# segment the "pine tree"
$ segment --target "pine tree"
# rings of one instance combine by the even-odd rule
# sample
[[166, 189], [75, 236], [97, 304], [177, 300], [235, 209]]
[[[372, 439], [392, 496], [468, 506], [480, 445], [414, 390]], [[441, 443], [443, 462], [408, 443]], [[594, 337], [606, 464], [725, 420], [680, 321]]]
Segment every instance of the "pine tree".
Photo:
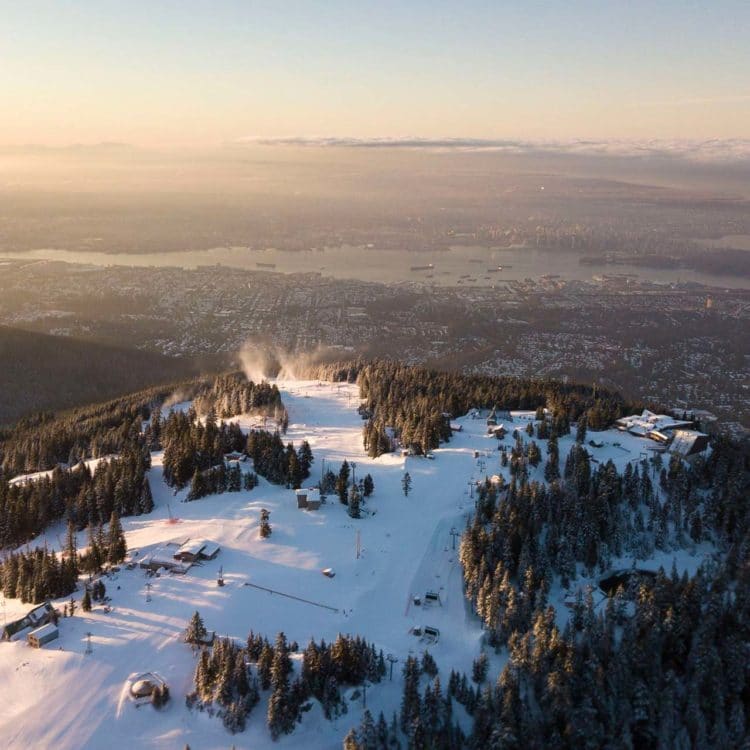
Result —
[[475, 683], [480, 684], [486, 680], [489, 663], [486, 653], [482, 652], [473, 662], [472, 667], [472, 679]]
[[422, 656], [421, 667], [423, 673], [431, 677], [435, 677], [438, 673], [438, 668], [434, 658], [427, 649], [425, 650]]
[[154, 503], [149, 481], [147, 477], [144, 476], [141, 487], [140, 502], [140, 512], [144, 514], [151, 513], [154, 507]]
[[405, 472], [402, 478], [402, 490], [405, 497], [408, 497], [412, 485], [412, 481], [409, 472]]
[[87, 586], [81, 601], [81, 607], [84, 612], [90, 612], [92, 608], [91, 596], [88, 586]]
[[374, 491], [374, 482], [370, 474], [368, 473], [361, 482], [361, 490], [363, 497], [367, 498], [371, 496]]
[[352, 727], [344, 738], [343, 745], [344, 750], [363, 750], [364, 746], [360, 742], [358, 733], [354, 727]]
[[336, 491], [342, 504], [346, 505], [348, 501], [348, 482], [350, 474], [350, 470], [348, 462], [345, 459], [342, 464], [336, 483]]
[[421, 700], [419, 690], [419, 685], [420, 669], [417, 661], [413, 656], [408, 656], [403, 669], [404, 681], [403, 695], [401, 704], [400, 725], [403, 731], [408, 733], [413, 722], [419, 715], [421, 708]]
[[110, 519], [107, 547], [108, 552], [107, 559], [110, 564], [116, 564], [124, 560], [127, 553], [127, 546], [125, 538], [119, 518], [116, 512], [112, 511]]
[[360, 494], [358, 488], [354, 485], [352, 485], [349, 492], [348, 507], [349, 516], [355, 519], [359, 519], [361, 517], [360, 502]]
[[196, 610], [189, 623], [185, 633], [185, 641], [188, 643], [195, 644], [205, 642], [207, 635], [207, 631], [203, 620], [198, 611]]
[[545, 481], [552, 482], [560, 477], [559, 466], [559, 451], [557, 437], [554, 433], [549, 440], [547, 448], [548, 453], [548, 457], [544, 472]]
[[578, 420], [577, 424], [576, 433], [576, 441], [578, 444], [582, 444], [586, 441], [587, 427], [587, 421], [585, 415], [581, 415]]
[[301, 474], [303, 480], [309, 477], [312, 464], [314, 461], [312, 450], [307, 440], [304, 440], [301, 444], [298, 453], [298, 457]]

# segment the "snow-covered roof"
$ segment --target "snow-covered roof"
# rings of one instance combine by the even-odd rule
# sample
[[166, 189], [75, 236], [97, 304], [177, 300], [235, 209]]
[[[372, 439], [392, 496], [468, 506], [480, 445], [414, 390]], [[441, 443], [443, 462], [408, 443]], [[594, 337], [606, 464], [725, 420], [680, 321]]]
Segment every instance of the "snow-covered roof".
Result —
[[48, 623], [30, 632], [29, 635], [40, 639], [44, 638], [49, 635], [58, 633], [58, 628], [52, 623]]
[[320, 491], [316, 486], [312, 488], [302, 488], [295, 491], [297, 495], [301, 495], [306, 496], [308, 500], [312, 499], [313, 500], [318, 498]]
[[[672, 452], [685, 456], [697, 451], [695, 450], [697, 440], [709, 437], [704, 433], [692, 430], [686, 430], [682, 429], [675, 431], [673, 440], [669, 449]], [[699, 449], [703, 450], [705, 446]]]
[[40, 621], [44, 618], [47, 617], [51, 609], [51, 605], [47, 601], [31, 610], [27, 615], [27, 617], [32, 624], [34, 624]]
[[220, 550], [220, 545], [214, 542], [206, 541], [203, 547], [201, 552], [203, 556], [210, 558], [217, 554]]
[[189, 567], [175, 560], [174, 556], [176, 548], [174, 545], [165, 545], [146, 553], [139, 561], [140, 567], [162, 567], [171, 570], [181, 572], [186, 572]]
[[207, 543], [205, 540], [189, 540], [182, 544], [174, 555], [188, 554], [196, 556], [203, 550]]
[[616, 424], [620, 427], [634, 434], [646, 437], [651, 432], [661, 432], [691, 425], [691, 421], [678, 420], [671, 416], [660, 414], [656, 414], [646, 409], [639, 415], [633, 415], [621, 418], [616, 420]]
[[141, 679], [132, 684], [131, 693], [137, 697], [143, 697], [150, 696], [156, 688], [156, 686], [151, 680], [145, 679]]

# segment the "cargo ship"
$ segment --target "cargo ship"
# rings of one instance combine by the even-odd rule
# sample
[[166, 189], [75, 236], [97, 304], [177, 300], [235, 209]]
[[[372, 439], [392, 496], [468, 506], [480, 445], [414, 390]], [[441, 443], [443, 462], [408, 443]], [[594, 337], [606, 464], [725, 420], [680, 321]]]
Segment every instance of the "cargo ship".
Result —
[[276, 267], [276, 263], [258, 262], [256, 262], [256, 267], [260, 268], [269, 269], [275, 269]]
[[429, 271], [434, 269], [434, 264], [431, 263], [426, 265], [421, 265], [411, 266], [410, 270], [413, 271]]

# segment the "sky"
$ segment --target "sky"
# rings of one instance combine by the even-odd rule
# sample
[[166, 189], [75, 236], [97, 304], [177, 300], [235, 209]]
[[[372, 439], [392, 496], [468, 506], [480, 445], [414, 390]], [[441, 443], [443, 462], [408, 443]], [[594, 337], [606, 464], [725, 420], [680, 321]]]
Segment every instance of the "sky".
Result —
[[148, 146], [211, 146], [241, 139], [310, 136], [369, 138], [373, 137], [575, 139], [669, 139], [750, 138], [750, 4], [745, 0], [648, 0], [481, 2], [325, 0], [321, 1], [187, 0], [0, 0], [0, 145], [62, 145], [111, 141]]

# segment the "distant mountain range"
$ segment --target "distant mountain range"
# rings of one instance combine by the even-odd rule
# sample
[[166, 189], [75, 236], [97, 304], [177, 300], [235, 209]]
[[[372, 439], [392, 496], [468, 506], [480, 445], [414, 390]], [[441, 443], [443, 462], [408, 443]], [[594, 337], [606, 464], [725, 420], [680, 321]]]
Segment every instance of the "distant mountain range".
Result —
[[191, 358], [172, 358], [160, 354], [88, 341], [55, 336], [0, 326], [0, 425], [12, 422], [31, 412], [43, 410], [57, 410], [105, 400], [149, 386], [183, 379], [200, 373], [202, 364]]

